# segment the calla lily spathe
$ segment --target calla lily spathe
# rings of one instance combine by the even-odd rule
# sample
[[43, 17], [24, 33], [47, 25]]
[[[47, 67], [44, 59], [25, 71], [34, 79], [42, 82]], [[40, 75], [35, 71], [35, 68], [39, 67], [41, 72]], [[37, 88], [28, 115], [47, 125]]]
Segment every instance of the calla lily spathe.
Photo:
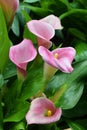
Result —
[[73, 70], [73, 66], [72, 68], [71, 64], [75, 56], [76, 52], [74, 48], [72, 47], [58, 48], [52, 51], [51, 51], [46, 48], [42, 46], [40, 46], [38, 50], [39, 52], [39, 53], [47, 64], [57, 69], [59, 69], [63, 72], [67, 73], [71, 73]]
[[33, 45], [32, 41], [27, 39], [24, 39], [22, 42], [16, 45], [11, 47], [9, 53], [9, 57], [11, 61], [15, 64], [16, 64], [16, 66], [24, 70], [26, 70], [26, 69], [28, 62], [29, 62], [35, 59], [35, 58], [37, 54], [37, 52]]
[[19, 6], [19, 0], [0, 0], [0, 5], [2, 9], [6, 19], [7, 25], [10, 26], [13, 20], [15, 13], [17, 10]]
[[29, 22], [28, 21], [27, 25], [30, 31], [37, 36], [38, 45], [41, 46], [41, 45], [47, 47], [45, 48], [50, 48], [52, 44], [53, 43], [49, 40], [54, 36], [55, 33], [53, 27], [49, 24], [48, 23], [36, 20], [33, 20]]
[[62, 28], [59, 18], [57, 18], [57, 17], [53, 15], [50, 15], [40, 20], [32, 20], [27, 23], [28, 28], [31, 32], [37, 36], [38, 45], [41, 46], [43, 46], [49, 49], [52, 45], [52, 42], [50, 40], [54, 37], [55, 33], [55, 29], [62, 29]]
[[62, 114], [62, 112], [61, 108], [56, 108], [53, 103], [53, 102], [48, 99], [45, 97], [39, 97], [41, 98], [37, 98], [32, 101], [31, 104], [30, 108], [26, 115], [27, 124], [47, 124], [55, 122], [59, 120]]
[[46, 16], [46, 17], [41, 19], [40, 21], [48, 23], [51, 25], [52, 25], [52, 26], [55, 30], [58, 29], [62, 29], [64, 27], [62, 27], [60, 19], [56, 16], [52, 15], [48, 15], [50, 16]]

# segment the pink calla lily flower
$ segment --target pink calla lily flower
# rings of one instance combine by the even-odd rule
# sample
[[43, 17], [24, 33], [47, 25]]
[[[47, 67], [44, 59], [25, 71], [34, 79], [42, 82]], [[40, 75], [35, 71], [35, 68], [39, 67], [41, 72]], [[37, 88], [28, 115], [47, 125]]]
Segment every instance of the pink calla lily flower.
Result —
[[50, 40], [54, 37], [55, 33], [55, 29], [62, 29], [62, 28], [59, 18], [57, 18], [57, 17], [53, 15], [50, 15], [40, 20], [32, 20], [27, 23], [28, 28], [31, 32], [37, 36], [38, 45], [41, 46], [43, 46], [49, 49], [52, 45], [52, 42]]
[[62, 112], [61, 108], [56, 108], [53, 103], [54, 102], [52, 102], [48, 99], [45, 97], [39, 97], [41, 98], [37, 98], [32, 101], [31, 104], [30, 108], [26, 115], [27, 124], [47, 124], [55, 122], [59, 120], [61, 116]]
[[36, 58], [37, 52], [32, 43], [31, 40], [26, 39], [25, 38], [22, 42], [17, 45], [13, 46], [10, 48], [9, 57], [11, 61], [15, 64], [17, 64], [15, 65], [21, 69], [26, 70], [26, 69], [28, 62], [32, 61], [33, 59], [34, 61], [35, 56]]
[[10, 26], [12, 22], [16, 11], [17, 11], [19, 4], [19, 0], [0, 0], [0, 5], [4, 13], [6, 20], [8, 26]]
[[47, 64], [57, 69], [60, 69], [62, 72], [69, 73], [73, 71], [73, 66], [72, 68], [71, 64], [75, 56], [76, 51], [75, 50], [75, 49], [71, 47], [60, 48], [54, 49], [56, 50], [51, 51], [46, 48], [42, 46], [40, 46], [38, 50], [39, 52], [39, 53]]
[[41, 19], [40, 21], [48, 23], [51, 25], [53, 25], [51, 26], [55, 29], [62, 29], [64, 27], [61, 26], [61, 22], [59, 18], [53, 15], [50, 15], [46, 17]]
[[45, 48], [50, 48], [52, 46], [52, 42], [50, 40], [54, 35], [55, 33], [53, 27], [49, 24], [45, 22], [42, 22], [38, 20], [33, 20], [29, 22], [28, 21], [27, 25], [30, 31], [37, 36], [38, 45], [41, 46], [41, 45], [47, 47]]

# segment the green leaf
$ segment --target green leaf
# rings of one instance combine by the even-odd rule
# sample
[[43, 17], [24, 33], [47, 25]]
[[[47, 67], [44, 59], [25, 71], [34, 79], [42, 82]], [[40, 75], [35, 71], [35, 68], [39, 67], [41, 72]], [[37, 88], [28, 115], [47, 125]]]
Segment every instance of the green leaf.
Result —
[[57, 103], [55, 104], [58, 106], [59, 106], [64, 109], [69, 109], [74, 107], [78, 102], [83, 93], [84, 85], [84, 84], [78, 81], [79, 82], [75, 81], [77, 82], [74, 81], [68, 88], [61, 97], [60, 101]]
[[21, 10], [21, 11], [25, 19], [26, 23], [30, 21], [31, 19], [31, 17], [30, 17], [28, 12], [24, 9], [25, 8], [25, 5], [24, 8], [23, 7], [22, 5]]
[[83, 40], [81, 41], [86, 41], [87, 39], [85, 34], [79, 30], [75, 28], [69, 28], [69, 32], [78, 39]]
[[69, 11], [69, 9], [73, 9], [72, 8], [70, 4], [67, 0], [62, 0], [64, 1], [60, 0], [60, 2], [66, 5]]
[[85, 130], [85, 128], [84, 128], [79, 124], [74, 122], [68, 121], [68, 123], [71, 129], [74, 130]]
[[15, 123], [15, 125], [11, 125], [13, 126], [9, 129], [12, 130], [25, 130], [26, 128], [25, 127], [25, 123], [21, 121], [22, 122]]
[[[64, 13], [68, 11], [68, 9], [72, 8], [71, 7], [69, 3], [65, 0], [53, 0], [53, 2], [49, 1], [49, 3], [48, 8], [53, 11], [53, 15], [54, 14], [57, 16], [59, 16]], [[47, 0], [44, 1], [47, 3]]]
[[6, 110], [5, 114], [6, 113], [5, 115], [7, 115], [7, 113], [10, 113], [13, 108], [13, 106], [15, 103], [17, 99], [18, 93], [18, 91], [16, 90], [18, 90], [20, 86], [20, 82], [17, 80], [19, 79], [17, 79], [13, 77], [12, 78], [7, 80], [10, 80], [8, 82], [8, 86], [6, 86], [4, 87], [5, 91], [4, 89], [5, 93], [3, 93], [4, 95], [4, 102]]
[[66, 0], [50, 0], [52, 1], [48, 0], [42, 0], [41, 2], [41, 6], [42, 8], [52, 10], [54, 15], [58, 16], [62, 14], [70, 9], [71, 9], [71, 7], [70, 3]]
[[87, 129], [87, 119], [79, 119], [77, 120], [75, 121], [86, 129], [85, 130]]
[[[69, 75], [68, 75], [64, 73], [58, 72], [60, 73], [56, 73], [59, 75], [55, 75], [47, 85], [46, 89], [45, 90], [46, 95], [49, 97], [54, 95], [54, 94], [60, 87], [61, 86], [64, 84]], [[61, 81], [62, 79], [62, 83]]]
[[[53, 100], [55, 102], [57, 107], [59, 107], [59, 106], [63, 108], [63, 109], [67, 109], [71, 108], [75, 106], [79, 100], [83, 92], [84, 85], [83, 83], [83, 79], [82, 81], [83, 76], [87, 75], [87, 61], [82, 61], [84, 62], [77, 63], [74, 67], [74, 71], [70, 74], [63, 74], [63, 76], [61, 72], [61, 75], [58, 75], [51, 80], [47, 87], [49, 89], [46, 89], [47, 92], [45, 93], [49, 95], [48, 92], [49, 94], [51, 90], [51, 92], [50, 96], [51, 100]], [[53, 97], [52, 95], [53, 93]]]
[[18, 16], [16, 15], [15, 14], [14, 20], [12, 24], [12, 27], [11, 28], [15, 35], [18, 36], [20, 35], [20, 31], [19, 24]]
[[43, 17], [53, 12], [52, 11], [52, 10], [49, 9], [47, 8], [48, 9], [44, 8], [46, 9], [39, 7], [35, 6], [37, 7], [30, 5], [23, 4], [22, 3], [21, 8], [25, 8], [24, 7], [28, 9], [34, 13], [37, 14], [42, 17], [43, 15]]
[[86, 8], [87, 8], [87, 0], [74, 0], [76, 1], [82, 5]]
[[43, 65], [41, 60], [41, 63], [38, 59], [37, 61], [37, 57], [36, 59], [32, 66], [28, 71], [29, 75], [28, 75], [26, 80], [23, 85], [22, 88], [21, 97], [20, 95], [21, 100], [25, 100], [28, 99], [33, 96], [36, 95], [37, 92], [44, 86], [43, 71]]
[[3, 76], [0, 74], [0, 91], [2, 87], [4, 83], [4, 81]]
[[69, 11], [62, 14], [60, 17], [63, 27], [68, 28], [75, 28], [79, 30], [86, 35], [87, 35], [87, 31], [86, 27], [87, 23], [87, 10], [79, 9], [73, 9]]
[[[14, 101], [13, 106], [9, 106], [12, 107], [10, 111], [8, 110], [7, 114], [4, 119], [4, 122], [18, 122], [22, 120], [24, 117], [25, 119], [25, 116], [29, 108], [29, 103], [27, 102], [23, 102], [19, 100], [15, 102]], [[10, 109], [10, 108], [9, 107], [9, 109]]]
[[87, 60], [87, 44], [79, 40], [78, 40], [73, 43], [77, 45], [75, 46], [76, 52], [76, 57], [75, 58], [76, 62], [82, 61], [83, 60]]
[[10, 43], [10, 39], [9, 41], [8, 34], [6, 24], [4, 16], [2, 11], [0, 7], [0, 70], [2, 73], [6, 65], [8, 58], [9, 49], [11, 44]]
[[[79, 118], [85, 116], [87, 112], [87, 103], [85, 99], [85, 101], [80, 99], [76, 106], [74, 108], [67, 110], [63, 110], [63, 116], [69, 118], [73, 118], [78, 117]], [[73, 115], [73, 113], [74, 113], [74, 114]]]
[[[84, 89], [83, 94], [80, 99], [79, 101], [74, 108], [66, 110], [63, 110], [63, 116], [67, 118], [73, 118], [78, 117], [76, 118], [81, 119], [82, 117], [86, 117], [85, 116], [87, 113], [87, 89], [86, 84], [83, 85], [85, 86]], [[84, 81], [85, 83], [85, 80]], [[74, 114], [73, 115], [73, 113], [74, 113]], [[85, 119], [86, 118], [84, 118], [84, 119]]]
[[17, 72], [16, 73], [17, 70], [15, 65], [9, 60], [3, 74], [5, 80], [6, 79], [10, 78], [14, 76], [15, 76]]

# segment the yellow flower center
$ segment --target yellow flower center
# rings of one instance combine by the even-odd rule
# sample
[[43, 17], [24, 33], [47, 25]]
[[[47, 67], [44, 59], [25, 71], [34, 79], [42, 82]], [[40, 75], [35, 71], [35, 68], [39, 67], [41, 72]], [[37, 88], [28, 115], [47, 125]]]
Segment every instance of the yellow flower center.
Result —
[[54, 56], [57, 60], [58, 57], [58, 53], [55, 53]]
[[46, 112], [46, 116], [50, 117], [51, 115], [52, 117], [52, 112], [53, 111], [49, 110]]

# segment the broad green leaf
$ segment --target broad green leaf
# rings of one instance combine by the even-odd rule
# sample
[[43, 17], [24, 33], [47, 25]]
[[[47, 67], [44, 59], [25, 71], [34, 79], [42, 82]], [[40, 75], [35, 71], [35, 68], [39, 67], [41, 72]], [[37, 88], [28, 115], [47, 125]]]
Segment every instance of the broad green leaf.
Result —
[[86, 41], [87, 39], [85, 34], [79, 30], [75, 28], [69, 28], [69, 32], [78, 39], [84, 41]]
[[[74, 108], [66, 110], [63, 110], [63, 116], [67, 118], [73, 118], [77, 117], [79, 119], [85, 116], [87, 112], [87, 91], [86, 82], [85, 84], [84, 82], [84, 87], [85, 85], [83, 93], [79, 101]], [[85, 82], [85, 80], [83, 81]], [[73, 113], [74, 113], [74, 114], [73, 115]], [[85, 119], [85, 118], [84, 117], [84, 119]]]
[[[80, 79], [84, 77], [83, 76], [87, 75], [87, 61], [82, 61], [84, 62], [77, 63], [74, 67], [74, 71], [70, 74], [56, 75], [58, 76], [54, 77], [52, 81], [51, 80], [47, 87], [48, 88], [46, 94], [50, 95], [48, 93], [51, 91], [50, 97], [51, 95], [52, 97], [51, 96], [51, 101], [52, 99], [55, 103], [56, 101], [56, 106], [60, 106], [64, 109], [68, 109], [74, 107], [76, 105], [80, 98], [83, 92], [83, 86], [84, 88], [83, 82], [84, 81]], [[53, 96], [52, 96], [52, 92], [53, 92]]]
[[85, 130], [85, 128], [79, 124], [74, 122], [68, 121], [67, 121], [69, 125], [72, 130]]
[[68, 87], [67, 91], [66, 89], [63, 95], [62, 95], [60, 100], [57, 104], [56, 102], [56, 105], [59, 106], [64, 109], [69, 109], [74, 107], [78, 102], [83, 93], [84, 85], [84, 84], [78, 81], [79, 82], [75, 82], [75, 81]]
[[73, 43], [77, 44], [75, 45], [76, 53], [76, 57], [75, 58], [76, 62], [82, 61], [83, 60], [87, 60], [87, 44], [79, 40], [78, 40]]
[[15, 123], [15, 125], [11, 125], [13, 126], [9, 129], [12, 130], [25, 130], [26, 128], [25, 129], [25, 124], [22, 120], [21, 122]]
[[[15, 78], [17, 77], [12, 77], [12, 79], [8, 79], [9, 81], [8, 82], [8, 86], [10, 87], [5, 87], [6, 91], [5, 95], [4, 96], [4, 101], [6, 109], [7, 110], [6, 113], [10, 113], [8, 112], [11, 111], [13, 107], [13, 105], [15, 102], [16, 99], [17, 101], [18, 91], [16, 90], [20, 89], [17, 87], [19, 87], [19, 83], [17, 79]], [[10, 107], [9, 108], [9, 106], [10, 106]]]
[[3, 74], [5, 80], [6, 79], [10, 78], [14, 76], [15, 76], [17, 72], [16, 73], [17, 69], [16, 66], [10, 61], [9, 60]]
[[[45, 92], [47, 95], [49, 97], [53, 95], [54, 95], [54, 94], [60, 87], [61, 86], [64, 84], [69, 75], [68, 75], [64, 73], [58, 72], [58, 75], [55, 75], [47, 85], [46, 90], [45, 88]], [[62, 79], [62, 83], [61, 81]]]
[[79, 119], [75, 121], [77, 122], [75, 123], [77, 123], [84, 127], [85, 129], [86, 130], [87, 128], [87, 119]]
[[12, 24], [12, 27], [11, 28], [15, 35], [18, 36], [20, 35], [20, 29], [18, 17], [19, 16], [15, 15], [14, 20]]
[[2, 87], [4, 83], [4, 81], [3, 76], [0, 74], [0, 91]]
[[43, 71], [43, 65], [41, 60], [41, 64], [40, 61], [36, 59], [35, 63], [34, 63], [30, 69], [28, 71], [29, 74], [28, 74], [27, 78], [22, 87], [21, 97], [20, 95], [21, 100], [25, 100], [28, 99], [33, 96], [36, 95], [37, 92], [44, 86]]
[[8, 60], [8, 56], [10, 45], [10, 41], [8, 37], [7, 27], [6, 26], [6, 22], [2, 11], [0, 7], [0, 71], [3, 72], [3, 71], [6, 66], [7, 60]]
[[[76, 106], [74, 108], [66, 110], [63, 110], [63, 116], [69, 118], [73, 118], [77, 117], [80, 118], [86, 115], [87, 111], [87, 103], [85, 99], [85, 101], [80, 99]], [[73, 115], [73, 113], [74, 113], [74, 114]]]
[[22, 29], [23, 29], [25, 24], [26, 24], [24, 16], [22, 13], [22, 12], [21, 8], [19, 8], [16, 13], [14, 19], [13, 23], [11, 28], [14, 34], [18, 37], [22, 36], [21, 35]]
[[[22, 120], [24, 117], [25, 119], [25, 116], [29, 108], [29, 103], [27, 102], [17, 101], [12, 104], [14, 105], [10, 107], [12, 107], [12, 110], [8, 111], [8, 112], [4, 119], [4, 122], [18, 122]], [[9, 107], [9, 109], [10, 109], [10, 108]]]

